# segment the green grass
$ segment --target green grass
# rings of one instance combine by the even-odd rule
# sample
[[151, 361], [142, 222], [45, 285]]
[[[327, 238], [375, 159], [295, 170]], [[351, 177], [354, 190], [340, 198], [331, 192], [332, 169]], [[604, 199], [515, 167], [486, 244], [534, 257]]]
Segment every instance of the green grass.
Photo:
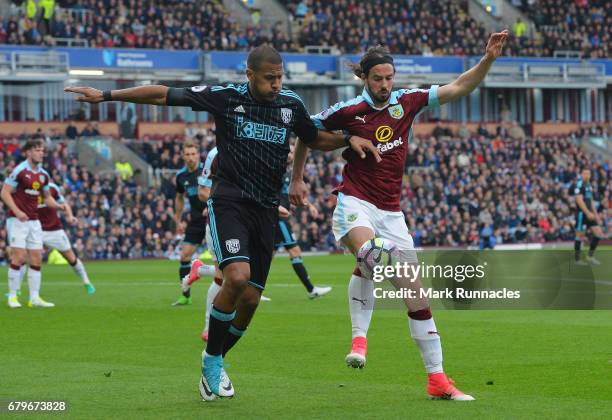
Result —
[[4, 304], [0, 310], [1, 330], [0, 400], [64, 400], [69, 403], [68, 418], [100, 418], [456, 418], [612, 418], [611, 376], [612, 372], [612, 315], [606, 311], [434, 311], [444, 345], [445, 369], [461, 389], [474, 395], [478, 400], [469, 404], [425, 399], [425, 376], [420, 356], [409, 337], [405, 311], [383, 309], [375, 313], [369, 337], [370, 347], [367, 367], [359, 372], [346, 367], [343, 360], [350, 344], [350, 325], [346, 301], [346, 287], [351, 269], [350, 257], [305, 257], [306, 264], [315, 283], [335, 286], [331, 295], [310, 302], [285, 257], [275, 259], [266, 293], [273, 301], [262, 303], [248, 333], [227, 357], [228, 371], [238, 394], [234, 399], [201, 403], [197, 389], [199, 371], [206, 282], [194, 286], [194, 305], [177, 309], [169, 306], [178, 296], [177, 263], [165, 261], [95, 263], [86, 265], [98, 290], [94, 296], [88, 296], [68, 266], [44, 266], [42, 297], [56, 303], [57, 308], [9, 310]]

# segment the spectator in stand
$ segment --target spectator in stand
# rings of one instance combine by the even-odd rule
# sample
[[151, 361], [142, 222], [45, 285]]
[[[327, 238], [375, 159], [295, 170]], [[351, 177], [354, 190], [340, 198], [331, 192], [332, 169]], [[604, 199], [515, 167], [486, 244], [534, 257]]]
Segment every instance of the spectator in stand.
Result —
[[66, 127], [65, 134], [66, 137], [71, 140], [75, 140], [78, 136], [78, 131], [75, 125], [73, 120], [69, 120], [68, 126]]
[[82, 137], [91, 137], [95, 135], [94, 132], [94, 128], [91, 122], [88, 122], [86, 126], [82, 131], [80, 135]]
[[131, 163], [127, 159], [126, 155], [121, 155], [119, 159], [115, 164], [115, 169], [121, 180], [125, 182], [129, 180], [133, 177], [134, 173]]
[[517, 21], [514, 23], [512, 28], [515, 36], [518, 38], [525, 36], [527, 29], [526, 23], [520, 20], [522, 19], [518, 18], [517, 17]]

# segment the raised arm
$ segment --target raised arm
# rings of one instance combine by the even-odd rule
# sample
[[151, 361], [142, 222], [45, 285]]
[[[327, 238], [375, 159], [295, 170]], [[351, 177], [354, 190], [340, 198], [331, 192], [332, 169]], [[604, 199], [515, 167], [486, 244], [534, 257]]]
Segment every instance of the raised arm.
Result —
[[453, 101], [469, 94], [481, 83], [490, 69], [493, 63], [500, 55], [504, 44], [508, 36], [508, 31], [505, 30], [501, 32], [492, 34], [488, 41], [485, 55], [481, 58], [480, 62], [470, 69], [462, 74], [454, 81], [447, 85], [441, 86], [438, 90], [438, 96], [440, 104], [442, 104]]

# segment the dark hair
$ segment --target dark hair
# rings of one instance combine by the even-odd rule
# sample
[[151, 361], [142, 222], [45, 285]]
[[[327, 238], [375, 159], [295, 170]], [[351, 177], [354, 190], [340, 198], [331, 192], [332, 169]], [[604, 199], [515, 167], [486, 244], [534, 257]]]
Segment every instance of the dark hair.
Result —
[[43, 141], [39, 138], [34, 138], [27, 141], [26, 142], [22, 148], [22, 151], [25, 152], [31, 149], [37, 148], [40, 147], [44, 147], [44, 145]]
[[252, 50], [249, 54], [247, 60], [247, 67], [252, 70], [256, 71], [260, 69], [261, 65], [264, 63], [269, 63], [277, 65], [282, 63], [282, 58], [278, 51], [272, 47], [267, 45], [260, 45]]
[[392, 63], [392, 58], [389, 50], [387, 47], [380, 45], [369, 48], [363, 56], [358, 64], [348, 62], [348, 66], [357, 77], [361, 78], [362, 74], [365, 74], [367, 76], [371, 67], [368, 68], [367, 63], [372, 60], [383, 59], [391, 59], [391, 65]]

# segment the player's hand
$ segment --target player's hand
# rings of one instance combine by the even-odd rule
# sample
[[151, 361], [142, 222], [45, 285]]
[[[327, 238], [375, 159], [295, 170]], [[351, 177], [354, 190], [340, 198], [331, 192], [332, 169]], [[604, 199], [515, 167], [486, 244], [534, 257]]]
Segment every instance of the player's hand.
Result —
[[205, 207], [202, 212], [203, 217], [206, 218], [208, 215], [208, 209], [209, 208]]
[[282, 206], [279, 206], [278, 209], [278, 213], [280, 218], [286, 219], [289, 218], [290, 214], [290, 211], [286, 208]]
[[318, 218], [319, 214], [319, 212], [315, 206], [311, 204], [308, 204], [310, 216], [314, 219]]
[[592, 212], [587, 212], [586, 215], [588, 219], [588, 220], [592, 221], [596, 220], [596, 214]]
[[350, 139], [350, 146], [362, 159], [366, 159], [366, 153], [372, 153], [377, 162], [381, 162], [382, 159], [379, 150], [373, 145], [372, 141], [356, 136], [352, 136]]
[[75, 93], [83, 96], [78, 96], [74, 99], [79, 102], [98, 103], [103, 102], [103, 92], [97, 89], [89, 87], [66, 87], [63, 92]]
[[15, 213], [15, 215], [19, 221], [24, 222], [28, 221], [28, 217], [26, 213], [20, 210], [19, 211]]
[[185, 230], [181, 220], [175, 220], [176, 226], [176, 233], [180, 235], [184, 234], [185, 232]]
[[292, 178], [289, 188], [289, 197], [290, 203], [296, 206], [302, 207], [308, 204], [308, 188], [303, 180], [293, 180]]
[[486, 51], [486, 55], [488, 58], [495, 59], [501, 55], [502, 49], [509, 35], [509, 30], [504, 30], [504, 31], [492, 34], [489, 39], [487, 44]]
[[76, 225], [78, 221], [78, 219], [76, 217], [72, 216], [67, 219], [67, 222], [71, 225]]

